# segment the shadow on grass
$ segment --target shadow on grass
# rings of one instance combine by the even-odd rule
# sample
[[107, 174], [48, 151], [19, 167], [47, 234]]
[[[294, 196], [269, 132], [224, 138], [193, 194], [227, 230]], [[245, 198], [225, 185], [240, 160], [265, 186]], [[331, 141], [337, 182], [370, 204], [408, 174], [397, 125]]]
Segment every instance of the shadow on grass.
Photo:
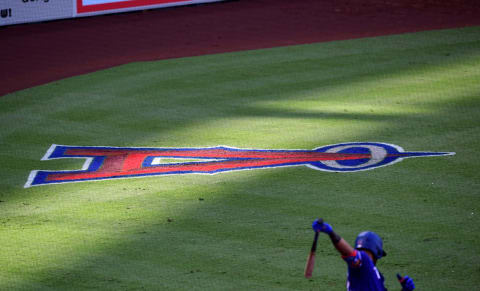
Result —
[[[319, 172], [305, 168], [276, 169], [206, 176], [181, 176], [182, 183], [198, 184], [198, 188], [173, 187], [164, 191], [149, 191], [145, 195], [127, 196], [114, 200], [112, 212], [121, 219], [99, 236], [99, 246], [79, 242], [73, 246], [71, 256], [56, 258], [52, 266], [29, 273], [32, 285], [21, 283], [8, 287], [12, 289], [113, 289], [117, 290], [256, 289], [301, 289], [320, 288], [327, 281], [335, 288], [343, 288], [343, 282], [331, 283], [345, 274], [341, 262], [327, 270], [321, 268], [326, 277], [310, 283], [301, 277], [310, 239], [309, 222], [320, 213], [333, 218], [349, 239], [365, 225], [379, 227], [395, 250], [419, 248], [424, 251], [432, 246], [420, 246], [398, 235], [399, 229], [421, 239], [418, 229], [428, 233], [431, 226], [443, 227], [438, 235], [455, 242], [449, 233], [457, 222], [463, 222], [465, 227], [475, 228], [474, 221], [463, 221], [458, 218], [446, 226], [440, 217], [450, 203], [459, 203], [455, 210], [465, 209], [468, 201], [460, 196], [453, 196], [437, 209], [430, 209], [428, 204], [421, 204], [432, 192], [418, 179], [414, 182], [398, 180], [398, 175], [412, 163], [406, 162], [381, 171], [345, 175]], [[393, 79], [408, 80], [414, 96], [416, 79], [408, 79], [410, 74], [430, 76], [455, 69], [468, 63], [476, 54], [478, 46], [467, 43], [452, 47], [427, 47], [390, 58], [399, 51], [327, 59], [310, 46], [306, 58], [295, 56], [287, 58], [289, 49], [274, 50], [275, 56], [266, 59], [267, 52], [223, 55], [219, 58], [232, 63], [215, 63], [201, 69], [202, 60], [192, 59], [180, 60], [181, 65], [174, 67], [175, 61], [166, 62], [174, 68], [173, 73], [161, 72], [162, 63], [144, 65], [159, 68], [147, 74], [135, 66], [124, 66], [128, 73], [139, 71], [138, 82], [130, 89], [116, 88], [130, 78], [121, 74], [122, 68], [103, 72], [101, 79], [108, 87], [102, 87], [93, 80], [90, 89], [98, 95], [103, 90], [112, 95], [104, 100], [95, 97], [92, 103], [72, 97], [71, 104], [61, 104], [46, 115], [64, 120], [64, 131], [81, 132], [83, 127], [94, 132], [89, 138], [74, 137], [54, 143], [95, 143], [101, 134], [116, 130], [121, 132], [101, 139], [104, 145], [121, 146], [125, 145], [150, 146], [153, 140], [160, 139], [162, 145], [175, 146], [191, 143], [193, 139], [182, 136], [173, 144], [168, 140], [162, 140], [183, 131], [205, 126], [223, 119], [253, 119], [253, 127], [265, 127], [267, 119], [315, 122], [311, 126], [323, 127], [325, 121], [370, 122], [378, 125], [371, 130], [347, 133], [353, 139], [340, 141], [379, 141], [412, 143], [411, 138], [431, 147], [410, 150], [433, 150], [455, 142], [448, 137], [464, 130], [478, 128], [478, 86], [473, 82], [469, 90], [452, 88], [444, 98], [417, 101], [414, 97], [401, 95], [393, 98], [398, 104], [379, 96], [371, 100], [372, 109], [351, 95], [367, 96], [370, 91], [364, 88], [380, 80], [377, 86], [386, 92], [397, 89], [397, 85], [381, 87]], [[286, 132], [269, 132], [264, 136], [252, 136], [252, 146], [266, 144], [279, 135], [298, 137], [301, 128], [294, 125]], [[150, 179], [165, 179], [158, 177], [142, 180], [124, 180], [117, 186], [111, 186], [112, 191], [120, 191], [147, 184]], [[469, 243], [470, 249], [451, 244], [458, 257], [478, 257], [478, 247]], [[471, 267], [456, 265], [455, 270], [464, 269], [462, 275], [445, 284], [453, 286], [476, 272]], [[444, 270], [433, 257], [423, 264], [411, 256], [414, 261], [427, 269]], [[302, 142], [314, 148], [326, 144], [321, 135]], [[94, 205], [84, 203], [78, 208], [102, 220]], [[418, 197], [400, 193], [410, 183], [417, 185]], [[459, 142], [465, 145], [478, 145], [478, 136], [470, 136]], [[369, 111], [398, 105], [398, 112], [381, 113]], [[175, 205], [170, 211], [164, 203], [174, 201], [171, 195], [187, 206]], [[325, 250], [326, 262], [338, 261], [333, 251]], [[429, 171], [448, 162], [424, 162]], [[102, 188], [87, 183], [81, 183], [84, 192]], [[452, 182], [463, 174], [444, 169], [453, 176], [444, 178]], [[431, 178], [431, 172], [419, 171], [409, 175]], [[77, 109], [90, 108], [94, 103], [98, 110], [95, 114]], [[338, 64], [327, 76], [319, 74], [333, 64]], [[99, 117], [111, 124], [94, 127]], [[77, 87], [79, 96], [87, 96], [90, 91]], [[403, 225], [416, 223], [420, 226], [413, 231]], [[431, 54], [444, 50], [450, 53], [449, 57]], [[236, 134], [235, 129], [226, 131], [217, 137]], [[446, 252], [447, 245], [437, 242], [435, 246]], [[90, 76], [73, 78], [80, 82], [89, 81]], [[470, 53], [450, 59], [456, 51]], [[398, 215], [410, 214], [399, 224]], [[478, 67], [472, 66], [476, 73], [465, 75], [478, 77]], [[19, 201], [20, 197], [9, 196], [9, 202]], [[433, 217], [423, 217], [419, 211], [424, 210]], [[202, 142], [209, 141], [210, 133], [205, 137], [198, 137]], [[325, 103], [325, 110], [322, 104], [309, 108], [316, 101]], [[462, 158], [469, 164], [479, 159]], [[192, 61], [196, 71], [187, 72]], [[78, 118], [74, 113], [85, 116], [86, 122]], [[430, 134], [427, 141], [421, 139], [424, 133]], [[82, 215], [72, 217], [79, 224]], [[166, 177], [171, 185], [176, 177]], [[392, 265], [386, 265], [387, 270], [393, 272]], [[141, 82], [144, 73], [150, 76]], [[458, 151], [450, 148], [441, 148], [446, 151]], [[306, 102], [299, 108], [296, 102]], [[43, 137], [37, 144], [46, 143]], [[280, 143], [288, 144], [288, 137]]]

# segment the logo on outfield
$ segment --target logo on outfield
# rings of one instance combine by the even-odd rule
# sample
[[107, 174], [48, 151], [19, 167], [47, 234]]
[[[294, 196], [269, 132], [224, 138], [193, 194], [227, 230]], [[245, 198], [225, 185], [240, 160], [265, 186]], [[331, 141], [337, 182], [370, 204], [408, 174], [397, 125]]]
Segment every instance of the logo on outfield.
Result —
[[36, 170], [31, 172], [24, 188], [33, 186], [119, 178], [127, 178], [164, 175], [189, 174], [214, 174], [224, 172], [265, 168], [296, 166], [306, 166], [315, 170], [334, 172], [351, 172], [369, 170], [399, 162], [406, 158], [417, 157], [455, 155], [453, 152], [406, 152], [400, 147], [392, 144], [373, 142], [353, 142], [326, 146], [310, 150], [267, 150], [241, 149], [223, 146], [204, 148], [142, 148], [120, 147], [92, 147], [52, 145], [45, 155], [41, 160], [48, 160], [66, 158], [80, 158], [86, 160], [81, 170], [65, 171], [50, 171]]

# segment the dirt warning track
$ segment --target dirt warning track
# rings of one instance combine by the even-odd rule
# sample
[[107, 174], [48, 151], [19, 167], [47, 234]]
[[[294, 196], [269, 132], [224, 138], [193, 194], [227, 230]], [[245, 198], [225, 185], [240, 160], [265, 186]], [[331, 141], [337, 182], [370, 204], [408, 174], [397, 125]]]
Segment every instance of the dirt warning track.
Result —
[[0, 50], [0, 96], [34, 86], [135, 61], [155, 60], [299, 44], [367, 37], [437, 29], [454, 28], [480, 25], [480, 3], [476, 0], [306, 0], [299, 1], [282, 0], [236, 0], [216, 3], [121, 14], [4, 27], [0, 28], [2, 43]]

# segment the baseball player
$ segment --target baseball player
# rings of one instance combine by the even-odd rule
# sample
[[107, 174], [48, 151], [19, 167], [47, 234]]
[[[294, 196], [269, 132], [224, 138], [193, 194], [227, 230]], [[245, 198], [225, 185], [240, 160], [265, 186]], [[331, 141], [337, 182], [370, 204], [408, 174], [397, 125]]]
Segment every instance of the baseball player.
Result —
[[[376, 267], [377, 260], [387, 255], [383, 249], [383, 243], [381, 238], [375, 233], [370, 231], [366, 231], [359, 234], [356, 239], [354, 248], [348, 244], [345, 240], [335, 233], [329, 224], [317, 219], [311, 224], [314, 231], [328, 234], [333, 244], [348, 265], [347, 291], [386, 291], [384, 284], [384, 277]], [[402, 291], [410, 291], [416, 289], [413, 280], [408, 276], [401, 277], [398, 273], [397, 277], [402, 287]]]

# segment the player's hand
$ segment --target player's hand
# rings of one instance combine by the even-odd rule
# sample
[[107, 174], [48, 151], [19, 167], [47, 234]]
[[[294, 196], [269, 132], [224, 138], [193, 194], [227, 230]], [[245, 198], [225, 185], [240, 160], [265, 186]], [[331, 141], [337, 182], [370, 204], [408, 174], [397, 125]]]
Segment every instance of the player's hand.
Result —
[[415, 289], [415, 286], [413, 281], [409, 276], [405, 276], [403, 277], [399, 274], [397, 274], [397, 278], [400, 283], [402, 286], [402, 291], [411, 291]]
[[331, 234], [333, 231], [332, 227], [327, 223], [323, 222], [324, 221], [320, 219], [316, 219], [312, 224], [312, 227], [314, 231], [319, 232], [323, 232], [329, 234]]

